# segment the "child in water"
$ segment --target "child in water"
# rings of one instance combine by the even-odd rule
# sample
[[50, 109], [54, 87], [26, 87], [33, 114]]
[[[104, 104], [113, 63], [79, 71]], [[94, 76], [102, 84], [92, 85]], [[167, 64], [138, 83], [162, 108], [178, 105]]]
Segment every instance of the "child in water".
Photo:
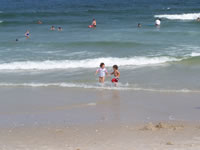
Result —
[[119, 80], [120, 74], [119, 70], [118, 72], [118, 67], [119, 66], [115, 65], [113, 67], [113, 72], [110, 74], [115, 76], [114, 77], [111, 81], [111, 82], [115, 84], [116, 87]]
[[104, 83], [105, 79], [105, 75], [108, 75], [107, 68], [106, 70], [105, 65], [106, 64], [102, 63], [101, 62], [100, 67], [98, 70], [97, 68], [96, 75], [99, 74], [99, 83]]

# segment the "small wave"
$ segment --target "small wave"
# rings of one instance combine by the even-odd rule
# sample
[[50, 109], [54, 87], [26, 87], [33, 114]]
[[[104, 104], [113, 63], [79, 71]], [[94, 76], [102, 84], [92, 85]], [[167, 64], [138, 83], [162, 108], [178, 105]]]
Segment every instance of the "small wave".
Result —
[[120, 84], [119, 85], [118, 87], [112, 86], [110, 85], [109, 87], [108, 85], [104, 86], [98, 85], [94, 85], [70, 83], [0, 83], [0, 87], [35, 87], [33, 88], [41, 87], [54, 87], [71, 88], [76, 88], [91, 89], [108, 90], [112, 90], [129, 91], [141, 91], [152, 92], [169, 93], [200, 93], [200, 90], [196, 90], [182, 89], [162, 89], [146, 88], [132, 87], [128, 85], [124, 85]]
[[192, 52], [190, 56], [195, 57], [200, 56], [200, 53], [193, 52], [193, 54]]
[[0, 70], [43, 70], [62, 69], [67, 69], [72, 68], [70, 69], [81, 68], [94, 68], [98, 67], [101, 62], [104, 62], [108, 68], [116, 64], [120, 66], [138, 66], [155, 65], [176, 61], [180, 61], [180, 59], [168, 57], [142, 57], [122, 58], [116, 58], [108, 57], [106, 58], [96, 58], [92, 59], [76, 60], [70, 60], [50, 61], [32, 61], [16, 62], [6, 63], [0, 64]]
[[2, 23], [4, 22], [0, 20], [0, 23]]
[[200, 13], [189, 13], [187, 14], [170, 14], [156, 15], [153, 17], [158, 18], [164, 18], [172, 20], [196, 20], [199, 16], [200, 18]]

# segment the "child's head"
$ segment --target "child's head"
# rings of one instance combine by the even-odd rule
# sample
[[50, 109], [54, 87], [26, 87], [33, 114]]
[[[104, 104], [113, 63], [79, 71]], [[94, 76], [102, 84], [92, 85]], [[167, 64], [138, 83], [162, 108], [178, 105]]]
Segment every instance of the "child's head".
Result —
[[102, 62], [100, 65], [101, 68], [104, 68], [105, 66], [104, 62], [103, 64]]
[[118, 70], [118, 66], [116, 65], [114, 65], [113, 68], [113, 70]]

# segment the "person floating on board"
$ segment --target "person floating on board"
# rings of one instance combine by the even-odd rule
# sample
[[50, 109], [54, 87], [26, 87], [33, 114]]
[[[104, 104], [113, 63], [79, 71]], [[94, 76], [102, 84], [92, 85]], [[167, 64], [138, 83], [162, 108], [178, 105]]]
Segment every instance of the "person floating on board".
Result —
[[155, 26], [158, 27], [161, 25], [161, 19], [156, 19], [155, 22]]
[[111, 81], [111, 82], [115, 84], [116, 87], [119, 80], [120, 74], [119, 70], [118, 72], [118, 67], [119, 66], [115, 65], [113, 67], [113, 72], [110, 74], [115, 76], [114, 77]]
[[28, 40], [30, 36], [30, 33], [28, 29], [25, 34], [25, 36]]
[[90, 28], [96, 28], [97, 22], [96, 24], [96, 19], [94, 18], [91, 25], [87, 26]]
[[106, 68], [105, 69], [105, 65], [106, 64], [102, 63], [100, 64], [100, 68], [96, 70], [96, 76], [98, 73], [99, 77], [99, 83], [104, 83], [105, 79], [105, 76], [108, 75], [108, 72]]

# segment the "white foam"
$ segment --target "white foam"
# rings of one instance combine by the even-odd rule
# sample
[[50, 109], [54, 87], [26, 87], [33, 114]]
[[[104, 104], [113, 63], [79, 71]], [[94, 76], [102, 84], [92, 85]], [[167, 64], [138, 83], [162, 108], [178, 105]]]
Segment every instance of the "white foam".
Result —
[[116, 58], [109, 57], [105, 58], [96, 58], [92, 59], [76, 60], [69, 60], [49, 61], [26, 61], [18, 62], [4, 63], [0, 64], [0, 70], [45, 70], [60, 69], [79, 68], [94, 68], [98, 67], [101, 62], [103, 62], [105, 63], [107, 67], [114, 66], [112, 65], [116, 64], [120, 66], [138, 66], [151, 65], [162, 64], [168, 62], [176, 61], [180, 61], [181, 60], [176, 58], [170, 57], [141, 57], [121, 58]]
[[200, 53], [193, 52], [192, 54], [191, 52], [191, 56], [194, 57], [200, 56]]
[[[182, 89], [163, 89], [145, 88], [133, 87], [120, 84], [119, 85], [118, 87], [105, 85], [103, 86], [96, 85], [92, 85], [77, 83], [0, 83], [0, 87], [35, 87], [35, 88], [40, 87], [55, 87], [72, 88], [79, 88], [92, 89], [107, 90], [111, 90], [130, 91], [142, 91], [153, 92], [170, 93], [200, 93], [200, 90], [196, 90]], [[93, 104], [88, 104], [91, 105], [95, 105]]]
[[4, 22], [0, 20], [0, 23], [2, 23]]
[[158, 18], [164, 18], [172, 20], [196, 20], [199, 16], [200, 18], [200, 13], [188, 13], [186, 14], [170, 14], [156, 15], [153, 17]]

